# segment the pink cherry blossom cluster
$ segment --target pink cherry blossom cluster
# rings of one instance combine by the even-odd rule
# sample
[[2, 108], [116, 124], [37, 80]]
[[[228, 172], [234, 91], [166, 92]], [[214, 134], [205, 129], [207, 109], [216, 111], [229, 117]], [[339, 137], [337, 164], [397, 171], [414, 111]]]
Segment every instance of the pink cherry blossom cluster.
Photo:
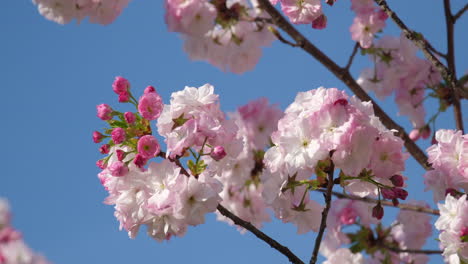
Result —
[[[392, 200], [396, 205], [399, 199], [406, 199], [408, 193], [402, 188], [404, 184], [403, 178], [400, 174], [404, 169], [404, 162], [409, 155], [402, 152], [403, 141], [392, 134], [395, 132], [387, 130], [375, 115], [370, 102], [364, 103], [354, 97], [350, 98], [343, 92], [334, 88], [328, 89], [322, 87], [311, 91], [299, 93], [295, 101], [285, 110], [285, 115], [278, 123], [278, 130], [272, 134], [273, 147], [266, 152], [264, 161], [269, 171], [263, 175], [265, 200], [274, 208], [277, 217], [286, 222], [291, 222], [297, 224], [300, 233], [318, 229], [319, 221], [315, 215], [321, 211], [321, 206], [310, 199], [306, 194], [310, 188], [315, 189], [324, 183], [324, 178], [322, 168], [333, 162], [336, 169], [341, 169], [340, 182], [347, 192], [363, 197], [370, 196]], [[379, 218], [383, 217], [383, 208], [378, 204], [374, 209], [374, 217]], [[309, 179], [315, 172], [317, 179]]]
[[376, 34], [382, 30], [385, 26], [385, 22], [388, 17], [381, 9], [374, 5], [374, 0], [351, 0], [351, 8], [356, 14], [352, 25], [350, 28], [351, 36], [354, 41], [359, 42], [360, 46], [365, 49], [370, 48], [372, 45], [373, 40]]
[[[263, 161], [264, 149], [269, 146], [270, 138], [271, 133], [276, 129], [276, 125], [278, 121], [282, 116], [282, 111], [274, 105], [269, 105], [267, 98], [261, 98], [238, 108], [236, 112], [229, 114], [230, 118], [234, 121], [237, 131], [236, 138], [224, 146], [229, 154], [222, 161], [216, 162], [207, 160], [210, 169], [212, 169], [224, 186], [221, 196], [223, 200], [221, 204], [243, 219], [250, 222], [257, 227], [261, 227], [263, 222], [269, 221], [270, 217], [267, 209], [267, 205], [262, 197], [263, 185], [260, 180], [263, 172]], [[232, 224], [232, 221], [219, 214], [218, 219]]]
[[433, 170], [427, 172], [424, 176], [427, 189], [433, 190], [434, 201], [444, 200], [447, 193], [451, 193], [454, 195], [463, 189], [465, 193], [468, 192], [468, 135], [463, 135], [461, 131], [457, 131], [441, 129], [436, 132], [435, 137], [436, 143], [427, 149], [428, 157], [428, 162], [432, 164]]
[[441, 232], [439, 236], [440, 244], [443, 251], [443, 255], [447, 263], [452, 264], [466, 263], [468, 260], [468, 203], [466, 194], [456, 198], [449, 194], [445, 198], [445, 204], [438, 204], [440, 211], [440, 216], [434, 226]]
[[[327, 20], [326, 16], [322, 12], [321, 0], [270, 0], [275, 6], [279, 1], [281, 4], [281, 8], [283, 12], [289, 19], [292, 23], [297, 24], [311, 24], [313, 28], [320, 29], [325, 28], [327, 24]], [[335, 1], [327, 1], [328, 4], [333, 5]]]
[[11, 215], [8, 202], [4, 199], [0, 197], [0, 264], [47, 264], [49, 263], [43, 256], [36, 253], [31, 250], [25, 243], [22, 238], [22, 234], [11, 225]]
[[120, 14], [123, 9], [127, 6], [130, 0], [33, 0], [33, 3], [36, 4], [41, 15], [48, 19], [61, 24], [66, 24], [70, 22], [74, 19], [76, 19], [78, 23], [88, 16], [91, 23], [108, 24], [112, 23]]
[[430, 130], [425, 120], [425, 111], [423, 103], [425, 95], [425, 91], [426, 87], [433, 87], [441, 81], [441, 77], [429, 61], [422, 59], [417, 56], [417, 47], [402, 34], [400, 38], [388, 36], [385, 36], [376, 42], [373, 48], [366, 50], [370, 57], [375, 63], [373, 68], [364, 70], [357, 81], [366, 91], [373, 91], [378, 98], [382, 99], [389, 96], [395, 91], [395, 101], [399, 108], [399, 114], [408, 116], [415, 130], [411, 134], [412, 139], [417, 140], [421, 135], [424, 139], [430, 136]]
[[[222, 146], [215, 145], [216, 142], [223, 142], [233, 135], [222, 126], [224, 118], [217, 102], [217, 95], [213, 94], [213, 86], [205, 85], [199, 88], [187, 87], [184, 91], [173, 93], [170, 105], [165, 105], [153, 86], [148, 86], [138, 101], [132, 95], [129, 82], [122, 77], [117, 77], [113, 84], [113, 91], [119, 95], [119, 101], [133, 104], [139, 111], [121, 113], [104, 104], [98, 106], [98, 117], [107, 122], [111, 128], [105, 130], [104, 135], [97, 131], [92, 135], [95, 143], [110, 138], [100, 149], [107, 157], [98, 161], [98, 166], [103, 170], [98, 176], [102, 184], [109, 193], [104, 203], [115, 205], [115, 216], [120, 222], [120, 229], [124, 228], [132, 239], [136, 236], [141, 225], [146, 225], [148, 235], [159, 241], [167, 240], [174, 236], [183, 236], [188, 226], [203, 224], [206, 213], [214, 211], [221, 200], [220, 194], [222, 185], [207, 168], [200, 156], [209, 156], [214, 160], [221, 160], [226, 154]], [[164, 137], [168, 149], [167, 154], [160, 151], [159, 141], [152, 134], [150, 121], [158, 119], [159, 134]], [[196, 158], [196, 163], [189, 159], [187, 171], [181, 164], [179, 159], [190, 151]], [[165, 158], [160, 162], [153, 162], [149, 160], [158, 157]]]
[[274, 40], [274, 36], [267, 28], [267, 23], [256, 19], [269, 17], [258, 8], [258, 3], [254, 0], [249, 1], [243, 0], [217, 0], [213, 1], [203, 0], [190, 0], [186, 1], [172, 0], [165, 0], [166, 13], [165, 18], [169, 30], [181, 33], [185, 42], [183, 47], [192, 60], [201, 60], [206, 61], [224, 70], [240, 73], [251, 70], [257, 64], [262, 52], [261, 46], [268, 46]]
[[[424, 244], [431, 233], [431, 217], [426, 214], [410, 211], [400, 211], [395, 222], [390, 227], [385, 228], [374, 218], [370, 214], [370, 204], [358, 201], [342, 200], [333, 201], [329, 216], [327, 219], [327, 233], [321, 245], [320, 251], [327, 259], [326, 263], [332, 264], [337, 263], [341, 263], [345, 259], [350, 261], [348, 263], [416, 263], [420, 264], [427, 263], [428, 259], [427, 255], [394, 252], [388, 249], [393, 247], [404, 249], [420, 249]], [[339, 248], [344, 244], [350, 244], [350, 248]], [[365, 258], [361, 251], [365, 250], [368, 254], [368, 258]], [[356, 233], [352, 227], [353, 226], [359, 228]], [[424, 204], [417, 204], [426, 208], [428, 206]]]

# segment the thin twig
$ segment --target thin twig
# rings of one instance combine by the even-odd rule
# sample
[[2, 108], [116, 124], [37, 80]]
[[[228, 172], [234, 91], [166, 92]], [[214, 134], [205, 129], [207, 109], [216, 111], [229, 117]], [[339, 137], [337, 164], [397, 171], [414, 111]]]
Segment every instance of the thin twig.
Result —
[[460, 95], [465, 98], [468, 98], [468, 89], [456, 85], [456, 78], [454, 74], [445, 65], [440, 62], [438, 58], [434, 56], [427, 46], [428, 41], [424, 37], [423, 35], [412, 30], [407, 27], [406, 25], [392, 9], [391, 10], [385, 0], [374, 0], [380, 7], [396, 24], [403, 32], [408, 39], [414, 43], [417, 47], [421, 49], [426, 58], [438, 69], [444, 79], [446, 79], [449, 85], [452, 89], [456, 89]]
[[[403, 210], [413, 211], [417, 212], [430, 214], [435, 215], [440, 215], [439, 210], [414, 205], [406, 204], [400, 204], [395, 206], [392, 202], [383, 200], [381, 200], [380, 203], [385, 206], [393, 207], [402, 209]], [[347, 195], [342, 193], [336, 192], [332, 192], [332, 194], [338, 198], [343, 199], [355, 200], [373, 204], [377, 204], [379, 201], [375, 199], [370, 198]], [[324, 193], [327, 191], [323, 189], [317, 189], [316, 191]]]
[[334, 176], [334, 165], [332, 161], [328, 173], [328, 180], [327, 189], [325, 195], [325, 207], [322, 212], [321, 224], [320, 225], [319, 232], [316, 238], [313, 253], [309, 263], [311, 264], [315, 264], [317, 260], [320, 247], [324, 232], [326, 228], [326, 225], [328, 213], [331, 206], [332, 190], [334, 183], [333, 174]]
[[402, 253], [421, 254], [427, 254], [425, 255], [432, 254], [439, 254], [439, 255], [443, 253], [443, 251], [439, 250], [432, 250], [414, 249], [404, 249], [392, 247], [387, 246], [383, 245], [383, 247], [391, 251], [398, 253]]
[[465, 5], [465, 6], [454, 15], [453, 18], [454, 24], [464, 13], [464, 12], [468, 10], [468, 3], [466, 4]]
[[[454, 32], [454, 24], [455, 22], [451, 10], [450, 0], [444, 0], [444, 9], [446, 25], [447, 35], [447, 58], [448, 68], [451, 73], [456, 77], [455, 53]], [[463, 134], [464, 132], [463, 120], [460, 101], [457, 91], [455, 90], [456, 84], [450, 87], [453, 94], [453, 99], [454, 113], [456, 124], [457, 129], [462, 131]]]
[[325, 54], [308, 40], [285, 19], [271, 4], [269, 0], [258, 0], [259, 3], [262, 9], [266, 11], [271, 17], [274, 23], [298, 43], [302, 44], [300, 47], [306, 52], [317, 60], [346, 85], [350, 88], [357, 97], [362, 101], [371, 101], [373, 105], [375, 115], [379, 117], [383, 124], [389, 129], [394, 129], [399, 131], [395, 134], [404, 140], [405, 146], [408, 151], [418, 162], [421, 166], [427, 170], [431, 169], [430, 165], [427, 161], [427, 157], [425, 154], [414, 141], [410, 139], [408, 135], [400, 125], [399, 125], [386, 114], [380, 107], [362, 88], [355, 80], [352, 76], [349, 71], [339, 66]]
[[235, 224], [240, 226], [248, 230], [252, 233], [257, 237], [262, 240], [275, 249], [287, 257], [291, 263], [300, 264], [304, 264], [304, 262], [295, 255], [286, 247], [282, 245], [258, 229], [253, 225], [249, 222], [245, 221], [232, 213], [220, 204], [219, 203], [217, 209], [223, 216], [227, 217], [232, 220]]
[[293, 47], [300, 47], [304, 44], [302, 43], [295, 43], [291, 42], [283, 37], [274, 27], [270, 26], [268, 28], [277, 38], [279, 40], [283, 43], [289, 45]]
[[350, 71], [349, 70], [352, 64], [354, 58], [360, 46], [359, 43], [356, 43], [354, 47], [351, 55], [346, 66], [345, 67], [346, 71]]
[[441, 52], [434, 48], [430, 42], [426, 42], [428, 49], [434, 53], [446, 59], [447, 58], [447, 54]]

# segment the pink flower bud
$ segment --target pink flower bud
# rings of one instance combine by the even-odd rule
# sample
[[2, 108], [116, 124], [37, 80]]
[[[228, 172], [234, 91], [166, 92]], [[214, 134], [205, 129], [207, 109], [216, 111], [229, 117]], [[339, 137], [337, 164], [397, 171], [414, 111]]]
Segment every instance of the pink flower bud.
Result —
[[210, 155], [214, 160], [218, 161], [222, 159], [226, 156], [226, 153], [223, 147], [221, 146], [215, 146], [210, 154]]
[[392, 188], [392, 189], [395, 194], [396, 198], [398, 198], [402, 200], [406, 200], [407, 196], [408, 196], [408, 192], [406, 190], [399, 188]]
[[130, 94], [127, 92], [122, 92], [124, 93], [120, 93], [118, 97], [118, 101], [122, 103], [129, 102], [130, 98]]
[[379, 219], [379, 220], [383, 218], [384, 212], [384, 210], [380, 203], [380, 202], [375, 206], [373, 207], [372, 212], [372, 216], [375, 218]]
[[147, 163], [147, 159], [142, 156], [141, 154], [137, 154], [134, 159], [133, 162], [137, 167], [142, 168], [143, 168], [143, 166]]
[[104, 120], [108, 120], [112, 119], [112, 114], [113, 110], [112, 109], [109, 105], [105, 104], [101, 104], [97, 106], [97, 115], [100, 119]]
[[142, 117], [143, 117], [148, 120], [153, 120], [157, 119], [160, 115], [163, 109], [164, 103], [163, 105], [162, 98], [155, 92], [149, 92], [151, 93], [147, 93], [140, 97], [138, 106], [138, 110]]
[[468, 226], [464, 226], [461, 230], [460, 233], [460, 237], [468, 236]]
[[390, 200], [391, 200], [395, 198], [396, 198], [396, 196], [393, 190], [391, 189], [381, 189], [381, 193], [384, 198]]
[[124, 115], [124, 117], [126, 121], [128, 124], [132, 124], [136, 121], [136, 117], [135, 117], [134, 113], [130, 112], [125, 112]]
[[112, 140], [113, 140], [115, 144], [121, 144], [125, 139], [125, 130], [123, 128], [117, 127], [118, 128], [114, 128], [111, 133]]
[[145, 135], [139, 139], [137, 146], [138, 153], [143, 157], [146, 159], [149, 159], [155, 157], [158, 153], [159, 155], [160, 148], [159, 144], [157, 140], [154, 136], [150, 135]]
[[123, 150], [119, 149], [117, 150], [116, 151], [117, 157], [119, 161], [123, 161], [123, 158], [124, 160], [126, 154]]
[[399, 175], [393, 175], [390, 179], [390, 180], [395, 187], [403, 187], [404, 183], [404, 179], [403, 176]]
[[409, 137], [410, 139], [414, 141], [416, 141], [420, 138], [420, 134], [419, 129], [414, 129], [410, 132]]
[[421, 137], [424, 139], [428, 139], [431, 135], [431, 130], [429, 126], [426, 126], [422, 128], [420, 134], [421, 132]]
[[100, 143], [104, 137], [100, 132], [96, 131], [94, 131], [93, 134], [93, 139], [94, 143]]
[[318, 17], [312, 22], [312, 28], [317, 29], [322, 29], [326, 28], [327, 24], [327, 19], [325, 15], [323, 14]]
[[152, 93], [156, 92], [155, 88], [152, 86], [147, 86], [144, 91], [144, 94]]
[[99, 149], [100, 153], [103, 154], [108, 154], [110, 149], [109, 145], [107, 144], [102, 145]]
[[108, 166], [107, 165], [104, 161], [105, 160], [98, 160], [96, 163], [96, 164], [100, 169], [104, 169]]
[[114, 81], [112, 85], [113, 91], [117, 94], [127, 93], [127, 92], [130, 88], [130, 84], [128, 80], [120, 76], [117, 76]]
[[118, 177], [125, 176], [129, 171], [128, 167], [122, 162], [121, 161], [117, 161], [113, 163], [108, 167], [108, 170], [112, 176]]

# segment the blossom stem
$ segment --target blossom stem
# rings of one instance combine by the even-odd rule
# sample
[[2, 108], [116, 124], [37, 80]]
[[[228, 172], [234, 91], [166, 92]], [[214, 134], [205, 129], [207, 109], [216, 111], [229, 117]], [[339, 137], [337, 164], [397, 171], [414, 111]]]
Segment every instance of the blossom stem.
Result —
[[359, 48], [359, 43], [355, 43], [352, 53], [350, 57], [346, 66], [345, 67], [345, 68], [348, 72], [352, 64], [354, 58]]
[[466, 4], [465, 5], [465, 6], [454, 15], [453, 18], [454, 24], [456, 21], [457, 20], [464, 14], [464, 11], [465, 13], [468, 9], [468, 3]]
[[[392, 202], [383, 200], [379, 202], [385, 206], [395, 207], [400, 209], [430, 214], [435, 215], [440, 215], [439, 210], [424, 207], [407, 204], [400, 204], [395, 206]], [[373, 204], [377, 204], [379, 201], [376, 199], [371, 198], [354, 196], [340, 193], [338, 192], [332, 192], [333, 196], [336, 196], [337, 198], [344, 199], [355, 200]], [[314, 191], [325, 193], [327, 190], [322, 189], [318, 189]]]
[[439, 250], [432, 250], [414, 249], [404, 249], [382, 245], [385, 249], [398, 253], [402, 253], [421, 254], [427, 254], [425, 255], [432, 254], [439, 254], [439, 255], [443, 253], [443, 251]]
[[273, 6], [271, 4], [269, 0], [258, 0], [260, 7], [270, 15], [275, 25], [276, 25], [289, 35], [296, 43], [301, 44], [300, 48], [320, 62], [324, 66], [340, 80], [349, 87], [358, 98], [362, 101], [371, 101], [374, 109], [375, 115], [379, 117], [383, 124], [389, 129], [394, 129], [398, 131], [396, 134], [405, 141], [405, 146], [411, 155], [427, 170], [431, 169], [430, 165], [427, 161], [427, 157], [418, 145], [414, 141], [410, 139], [408, 135], [401, 126], [388, 116], [385, 112], [362, 88], [354, 79], [348, 70], [339, 66], [331, 59], [307, 39], [283, 17], [279, 11]]
[[235, 224], [240, 226], [244, 228], [252, 233], [257, 237], [265, 242], [288, 258], [291, 263], [298, 264], [304, 264], [304, 262], [300, 259], [287, 248], [255, 227], [255, 226], [248, 222], [240, 218], [232, 213], [220, 204], [219, 203], [217, 210], [224, 216], [232, 220]]
[[315, 264], [317, 262], [318, 254], [325, 229], [326, 229], [327, 216], [331, 206], [332, 190], [334, 183], [333, 175], [334, 173], [334, 164], [332, 161], [328, 172], [328, 180], [327, 187], [325, 195], [325, 207], [322, 212], [322, 216], [318, 235], [317, 235], [312, 256], [309, 263], [311, 264]]

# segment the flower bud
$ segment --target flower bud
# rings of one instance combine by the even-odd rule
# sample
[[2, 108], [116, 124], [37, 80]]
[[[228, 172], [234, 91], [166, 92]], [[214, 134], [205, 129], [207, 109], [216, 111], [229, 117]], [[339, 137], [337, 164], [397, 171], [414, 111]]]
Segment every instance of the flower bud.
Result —
[[384, 214], [384, 210], [380, 203], [380, 202], [375, 206], [373, 207], [372, 211], [372, 215], [373, 217], [378, 219], [378, 220], [382, 219]]
[[100, 143], [104, 137], [103, 134], [102, 134], [99, 132], [98, 131], [94, 131], [93, 134], [93, 139], [94, 143]]
[[108, 170], [112, 176], [117, 177], [125, 176], [129, 171], [128, 167], [122, 162], [121, 161], [117, 161], [113, 163], [108, 167]]
[[404, 181], [403, 176], [399, 175], [393, 175], [390, 179], [390, 180], [395, 187], [403, 187], [404, 183]]
[[130, 112], [125, 112], [124, 115], [124, 117], [126, 121], [128, 124], [132, 124], [136, 121], [136, 117], [135, 117], [134, 113]]
[[107, 144], [102, 145], [99, 149], [100, 153], [103, 154], [108, 154], [110, 149], [109, 145]]
[[327, 24], [327, 19], [325, 15], [323, 14], [318, 17], [312, 22], [312, 28], [317, 29], [322, 29], [326, 28]]
[[428, 139], [431, 135], [431, 130], [429, 126], [427, 124], [426, 126], [422, 128], [420, 134], [421, 132], [421, 137], [424, 139]]
[[107, 165], [104, 161], [105, 160], [100, 159], [102, 160], [98, 160], [96, 163], [96, 164], [100, 169], [104, 169], [108, 166]]
[[419, 129], [413, 129], [409, 134], [409, 138], [414, 141], [417, 141], [420, 137], [420, 133]]
[[101, 119], [105, 121], [108, 120], [112, 119], [112, 109], [109, 105], [105, 104], [101, 104], [97, 106], [97, 116]]
[[160, 152], [160, 148], [159, 144], [157, 140], [154, 136], [150, 135], [145, 135], [138, 140], [137, 149], [139, 154], [146, 159], [149, 159], [155, 157]]
[[124, 92], [120, 94], [119, 93], [118, 100], [118, 101], [122, 103], [129, 102], [130, 98], [130, 94], [128, 92]]
[[391, 200], [395, 198], [396, 198], [395, 192], [391, 189], [389, 189], [383, 188], [385, 189], [381, 189], [381, 193], [384, 198], [390, 200]]
[[395, 194], [396, 198], [398, 198], [402, 200], [406, 200], [407, 196], [408, 196], [408, 192], [406, 190], [399, 188], [394, 188], [392, 189]]
[[123, 150], [119, 149], [117, 151], [116, 149], [116, 154], [119, 161], [123, 161], [124, 157], [125, 159], [126, 154]]
[[114, 128], [111, 133], [112, 140], [113, 140], [115, 144], [121, 144], [125, 139], [125, 130], [123, 128], [117, 127], [118, 128]]
[[137, 167], [142, 168], [143, 168], [143, 166], [147, 163], [147, 159], [142, 156], [141, 154], [137, 154], [134, 159], [133, 162]]
[[156, 92], [155, 88], [152, 86], [147, 86], [144, 91], [144, 94], [152, 93]]
[[221, 146], [217, 146], [213, 148], [211, 154], [210, 152], [210, 156], [215, 160], [218, 161], [222, 159], [226, 156], [226, 153], [223, 147]]
[[113, 91], [117, 94], [127, 93], [130, 88], [130, 84], [128, 80], [120, 76], [117, 76], [114, 81], [112, 85]]

